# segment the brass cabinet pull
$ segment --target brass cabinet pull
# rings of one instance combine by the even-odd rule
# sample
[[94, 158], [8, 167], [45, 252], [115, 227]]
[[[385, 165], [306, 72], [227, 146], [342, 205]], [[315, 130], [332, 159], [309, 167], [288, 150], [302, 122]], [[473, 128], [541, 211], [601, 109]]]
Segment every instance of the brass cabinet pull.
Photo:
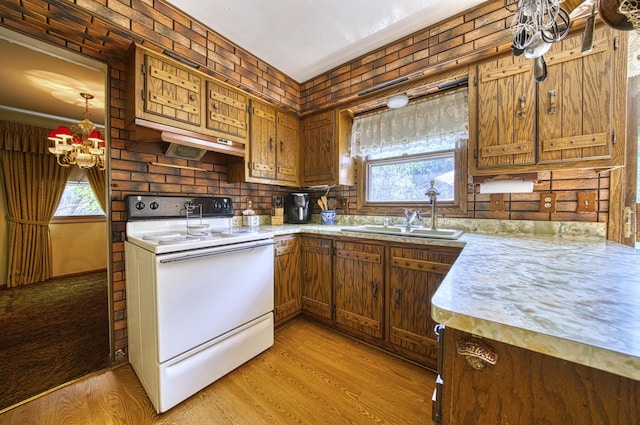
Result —
[[329, 152], [330, 152], [330, 147], [331, 139], [329, 138], [327, 138], [326, 145], [326, 151]]
[[498, 354], [490, 347], [475, 340], [459, 340], [456, 344], [457, 353], [464, 356], [468, 364], [475, 370], [482, 370], [488, 365], [495, 365], [497, 362]]
[[284, 143], [281, 139], [280, 141], [280, 152], [283, 152], [284, 150]]
[[378, 282], [374, 281], [373, 283], [372, 281], [373, 293], [373, 299], [376, 300], [378, 299]]
[[555, 98], [556, 97], [555, 90], [550, 90], [548, 93], [549, 101], [550, 103], [548, 109], [548, 114], [551, 115], [555, 114], [556, 111]]
[[519, 109], [517, 113], [519, 119], [524, 119], [526, 114], [525, 107], [526, 109], [526, 97], [521, 95], [518, 99], [518, 109]]
[[400, 307], [400, 301], [401, 291], [398, 287], [395, 292], [395, 305], [396, 307]]
[[269, 140], [269, 150], [273, 150], [273, 137], [270, 137]]

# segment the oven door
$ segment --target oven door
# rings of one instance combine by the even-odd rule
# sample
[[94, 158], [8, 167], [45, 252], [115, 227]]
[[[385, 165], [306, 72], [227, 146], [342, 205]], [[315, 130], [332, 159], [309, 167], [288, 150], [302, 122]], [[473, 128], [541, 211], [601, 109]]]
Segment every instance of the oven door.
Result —
[[263, 240], [219, 247], [156, 256], [156, 289], [157, 311], [158, 359], [161, 363], [199, 346], [273, 310], [274, 306], [274, 240]]

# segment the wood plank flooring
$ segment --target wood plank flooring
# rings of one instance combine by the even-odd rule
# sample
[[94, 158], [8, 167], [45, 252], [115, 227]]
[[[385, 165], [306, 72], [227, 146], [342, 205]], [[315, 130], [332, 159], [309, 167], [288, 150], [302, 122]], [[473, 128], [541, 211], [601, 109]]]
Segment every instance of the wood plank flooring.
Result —
[[1, 414], [0, 423], [4, 425], [25, 424], [57, 425], [92, 424], [178, 425], [277, 424], [431, 424], [431, 399], [435, 377], [433, 373], [349, 338], [314, 322], [301, 318], [277, 331], [273, 347], [162, 415], [156, 414], [130, 365], [97, 373]]

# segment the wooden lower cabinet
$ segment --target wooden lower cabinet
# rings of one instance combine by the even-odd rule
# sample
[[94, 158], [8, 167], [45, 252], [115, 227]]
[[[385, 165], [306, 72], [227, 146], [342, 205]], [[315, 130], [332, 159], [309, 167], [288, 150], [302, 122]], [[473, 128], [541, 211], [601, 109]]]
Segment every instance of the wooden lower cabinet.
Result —
[[275, 319], [275, 324], [278, 325], [300, 314], [301, 308], [300, 261], [300, 238], [296, 236], [287, 236], [285, 237], [276, 238], [275, 252], [274, 301]]
[[358, 242], [348, 242], [340, 240], [335, 242], [334, 265], [335, 315], [336, 323], [373, 337], [378, 338], [383, 338], [384, 271], [384, 245], [377, 245]]
[[332, 316], [332, 312], [331, 307], [333, 295], [332, 288], [332, 240], [324, 238], [303, 236], [301, 239], [302, 287], [302, 306], [304, 313], [322, 319], [331, 320]]
[[[498, 425], [516, 424], [523, 425], [558, 424], [593, 425], [597, 424], [624, 425], [638, 424], [640, 416], [640, 382], [620, 376], [492, 340], [475, 338], [470, 334], [448, 327], [445, 332], [442, 374], [443, 381], [442, 394], [437, 395], [442, 398], [441, 425], [493, 424]], [[476, 341], [488, 347], [498, 355], [495, 365], [488, 365], [482, 370], [474, 370], [457, 351], [457, 344], [461, 341]]]
[[436, 324], [431, 318], [431, 299], [455, 260], [459, 254], [459, 250], [451, 248], [428, 247], [390, 246], [389, 251], [387, 289], [388, 327], [388, 342], [393, 349], [416, 361], [435, 369], [437, 361], [437, 342], [434, 328]]

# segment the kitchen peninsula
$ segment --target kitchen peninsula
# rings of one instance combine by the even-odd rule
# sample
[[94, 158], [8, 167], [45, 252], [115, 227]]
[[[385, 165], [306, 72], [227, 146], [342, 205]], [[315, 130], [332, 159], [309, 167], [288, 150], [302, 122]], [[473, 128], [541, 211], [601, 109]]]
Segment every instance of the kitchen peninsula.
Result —
[[[285, 225], [280, 234], [295, 232], [328, 236], [353, 237], [463, 249], [432, 299], [432, 319], [446, 326], [440, 374], [445, 381], [439, 396], [441, 424], [462, 425], [473, 423], [524, 424], [552, 423], [595, 424], [633, 424], [640, 412], [640, 254], [637, 250], [601, 239], [566, 236], [580, 234], [577, 229], [564, 229], [565, 235], [508, 234], [468, 233], [453, 241], [366, 234], [348, 231], [348, 227], [315, 225], [292, 229]], [[474, 370], [458, 351], [458, 341], [475, 343], [498, 355], [495, 364], [489, 364], [482, 370]]]
[[[432, 316], [435, 321], [446, 325], [441, 375], [443, 382], [441, 424], [502, 423], [633, 424], [640, 415], [640, 258], [637, 250], [613, 243], [533, 237], [508, 237], [465, 235], [467, 244], [432, 300]], [[498, 355], [493, 365], [480, 360], [484, 370], [475, 370], [465, 360], [464, 342], [474, 342], [481, 350]], [[458, 403], [462, 399], [473, 402]]]

